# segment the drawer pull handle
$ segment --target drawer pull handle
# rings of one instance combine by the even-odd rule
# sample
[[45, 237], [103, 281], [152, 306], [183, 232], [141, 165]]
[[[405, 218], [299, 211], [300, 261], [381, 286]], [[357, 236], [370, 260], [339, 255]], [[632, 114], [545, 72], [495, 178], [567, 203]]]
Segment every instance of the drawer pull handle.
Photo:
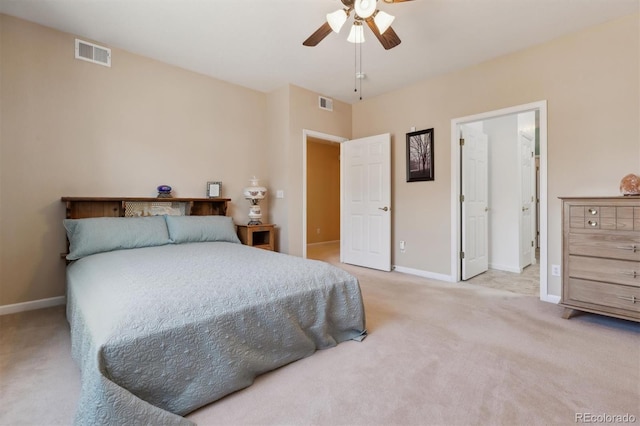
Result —
[[630, 301], [635, 304], [639, 299], [635, 299], [637, 298], [634, 296], [617, 296], [617, 298], [624, 300]]
[[635, 278], [639, 275], [638, 274], [635, 270], [633, 271], [620, 271], [620, 274], [626, 275]]
[[591, 215], [595, 215], [597, 214], [597, 210], [593, 209], [594, 208], [589, 208], [589, 210], [588, 210]]
[[619, 249], [633, 251], [631, 252], [635, 253], [637, 249], [637, 247], [634, 243], [634, 245], [628, 246], [621, 246], [615, 247]]
[[595, 227], [599, 224], [598, 223], [597, 221], [593, 221], [589, 220], [588, 223], [590, 226]]

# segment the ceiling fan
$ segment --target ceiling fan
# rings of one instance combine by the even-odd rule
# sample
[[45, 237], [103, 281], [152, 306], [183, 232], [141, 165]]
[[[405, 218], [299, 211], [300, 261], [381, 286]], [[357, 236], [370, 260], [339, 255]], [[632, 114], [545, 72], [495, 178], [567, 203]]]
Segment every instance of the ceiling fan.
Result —
[[[395, 17], [377, 9], [377, 0], [340, 0], [346, 8], [327, 14], [327, 21], [302, 43], [305, 46], [315, 46], [333, 31], [338, 33], [352, 12], [354, 12], [354, 23], [347, 40], [353, 43], [364, 43], [363, 22], [365, 22], [385, 49], [388, 50], [400, 44], [401, 40], [390, 26]], [[385, 3], [398, 3], [412, 0], [384, 0]]]

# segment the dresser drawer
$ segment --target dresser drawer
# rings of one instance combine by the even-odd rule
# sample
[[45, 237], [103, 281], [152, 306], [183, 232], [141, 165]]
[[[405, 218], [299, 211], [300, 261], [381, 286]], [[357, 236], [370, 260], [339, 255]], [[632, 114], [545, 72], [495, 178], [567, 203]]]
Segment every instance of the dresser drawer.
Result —
[[597, 229], [599, 224], [599, 209], [591, 207], [579, 206], [570, 206], [570, 228], [583, 229], [586, 227], [593, 228]]
[[568, 261], [568, 265], [569, 277], [608, 282], [636, 287], [640, 287], [640, 263], [631, 261], [587, 257], [570, 255]]
[[[636, 313], [640, 313], [640, 288], [579, 279], [570, 278], [567, 285], [564, 290], [563, 299], [563, 303], [584, 303], [592, 305], [597, 305], [604, 308], [616, 308], [631, 311]], [[591, 306], [593, 309], [598, 307]]]
[[569, 233], [569, 255], [591, 256], [634, 261], [640, 262], [640, 235], [629, 235], [629, 233]]
[[[615, 230], [638, 230], [638, 226], [637, 217], [640, 212], [629, 206], [588, 205], [584, 206], [579, 205], [570, 207], [570, 228], [575, 229], [592, 229]], [[634, 216], [636, 220], [634, 223]]]

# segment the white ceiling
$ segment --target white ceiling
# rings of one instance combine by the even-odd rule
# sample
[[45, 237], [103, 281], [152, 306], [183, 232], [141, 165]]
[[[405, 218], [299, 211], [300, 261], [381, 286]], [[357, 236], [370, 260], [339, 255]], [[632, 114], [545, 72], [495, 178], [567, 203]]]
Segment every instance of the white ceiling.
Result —
[[[341, 0], [0, 0], [0, 12], [19, 17], [99, 42], [264, 92], [268, 92], [291, 83], [348, 103], [358, 102], [355, 91], [355, 46], [346, 40], [350, 24], [345, 25], [340, 34], [332, 33], [316, 47], [303, 47], [302, 42], [323, 23], [327, 13], [342, 8]], [[362, 46], [362, 70], [367, 76], [362, 82], [362, 94], [365, 99], [450, 71], [458, 69], [537, 44], [580, 29], [640, 11], [640, 0], [417, 0], [389, 5], [380, 0], [377, 7], [397, 17], [392, 26], [403, 42], [395, 48], [385, 51], [369, 30], [365, 28], [366, 41]], [[112, 59], [114, 67], [118, 60], [116, 54]]]

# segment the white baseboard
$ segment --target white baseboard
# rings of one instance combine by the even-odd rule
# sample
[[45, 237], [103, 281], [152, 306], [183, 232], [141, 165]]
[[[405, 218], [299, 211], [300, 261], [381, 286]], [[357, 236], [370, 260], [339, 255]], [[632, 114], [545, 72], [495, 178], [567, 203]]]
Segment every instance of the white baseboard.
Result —
[[410, 268], [394, 265], [393, 268], [395, 271], [423, 277], [436, 280], [450, 282], [455, 282], [455, 280], [449, 275], [436, 273]]
[[489, 269], [499, 270], [502, 271], [516, 273], [522, 273], [524, 269], [507, 265], [495, 264], [489, 264]]
[[542, 301], [556, 304], [560, 303], [561, 298], [559, 297], [561, 296], [551, 295], [546, 294], [548, 295], [543, 295], [541, 298]]
[[4, 315], [27, 311], [45, 308], [62, 305], [66, 304], [66, 299], [64, 296], [55, 297], [26, 302], [14, 304], [0, 306], [0, 315]]

